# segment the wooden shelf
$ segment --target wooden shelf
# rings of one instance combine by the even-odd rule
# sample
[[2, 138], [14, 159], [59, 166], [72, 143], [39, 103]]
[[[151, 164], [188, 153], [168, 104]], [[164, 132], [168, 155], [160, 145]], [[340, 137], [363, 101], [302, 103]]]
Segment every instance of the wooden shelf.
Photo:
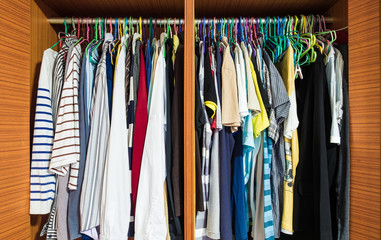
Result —
[[[184, 1], [180, 0], [107, 0], [107, 3], [103, 0], [34, 0], [39, 6], [44, 5], [49, 7], [55, 13], [46, 17], [69, 17], [73, 16], [90, 17], [123, 17], [127, 16], [140, 17], [183, 17], [184, 13]], [[196, 17], [235, 17], [239, 16], [252, 17], [281, 16], [292, 14], [321, 14], [327, 11], [338, 0], [243, 0], [197, 0], [195, 3], [195, 13]]]
[[195, 2], [196, 14], [196, 18], [201, 17], [225, 17], [232, 16], [255, 17], [280, 16], [299, 14], [322, 14], [332, 6], [338, 0], [233, 0], [199, 0]]
[[135, 17], [183, 17], [184, 13], [184, 0], [108, 0], [107, 1], [101, 0], [53, 0], [55, 1], [47, 0], [33, 0], [40, 6], [46, 6], [55, 12], [55, 14], [47, 16], [48, 18], [55, 17], [69, 17], [73, 16], [78, 17], [126, 17], [130, 16]]

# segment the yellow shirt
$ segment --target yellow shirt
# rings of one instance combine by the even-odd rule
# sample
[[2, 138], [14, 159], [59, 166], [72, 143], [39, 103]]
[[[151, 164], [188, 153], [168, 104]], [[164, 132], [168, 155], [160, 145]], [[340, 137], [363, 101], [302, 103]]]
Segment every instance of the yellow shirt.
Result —
[[291, 103], [289, 115], [285, 121], [284, 126], [286, 165], [286, 170], [284, 180], [284, 191], [283, 210], [281, 228], [282, 233], [293, 234], [293, 204], [294, 196], [293, 192], [294, 188], [294, 181], [296, 173], [296, 169], [299, 159], [299, 150], [297, 129], [298, 123], [296, 108], [295, 83], [294, 62], [293, 48], [289, 46], [282, 61], [277, 66], [285, 85]]
[[260, 133], [264, 130], [270, 125], [267, 113], [261, 96], [258, 85], [257, 77], [254, 68], [253, 64], [250, 60], [250, 67], [252, 76], [254, 83], [256, 95], [257, 95], [261, 111], [261, 112], [254, 117], [253, 117], [252, 121], [253, 125], [253, 131], [255, 138], [259, 137]]

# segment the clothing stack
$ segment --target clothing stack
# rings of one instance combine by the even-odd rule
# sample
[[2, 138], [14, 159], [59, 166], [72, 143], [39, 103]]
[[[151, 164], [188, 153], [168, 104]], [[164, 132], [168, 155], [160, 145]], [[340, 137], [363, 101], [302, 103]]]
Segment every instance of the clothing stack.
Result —
[[183, 90], [184, 56], [183, 33], [169, 37], [167, 33], [161, 34], [159, 39], [145, 39], [138, 33], [119, 35], [107, 33], [98, 40], [86, 44], [76, 36], [68, 34], [61, 41], [61, 49], [57, 52], [51, 49], [44, 50], [38, 86], [33, 141], [31, 168], [30, 214], [49, 214], [49, 220], [42, 232], [49, 239], [125, 239], [132, 236], [136, 239], [183, 239], [182, 217], [183, 213], [183, 186], [180, 179], [183, 174], [182, 130], [180, 125], [183, 117]]
[[[300, 75], [296, 70], [293, 47], [290, 43], [282, 55], [274, 62], [268, 49], [264, 46], [263, 37], [260, 33], [255, 41], [235, 41], [224, 36], [213, 40], [205, 38], [196, 43], [196, 111], [195, 115], [196, 131], [196, 239], [267, 239], [283, 238], [288, 239], [349, 239], [349, 165], [348, 94], [347, 79], [344, 75], [344, 64], [345, 48], [331, 46], [328, 52], [324, 53], [317, 49], [317, 58], [315, 62], [303, 67]], [[297, 74], [304, 78], [297, 80]]]

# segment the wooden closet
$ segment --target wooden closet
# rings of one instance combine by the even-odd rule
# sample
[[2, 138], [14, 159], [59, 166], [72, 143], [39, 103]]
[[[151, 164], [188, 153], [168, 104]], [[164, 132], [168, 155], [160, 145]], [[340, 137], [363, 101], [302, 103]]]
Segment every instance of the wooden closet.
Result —
[[110, 0], [106, 1], [96, 0], [31, 0], [0, 0], [0, 239], [39, 239], [39, 233], [45, 219], [40, 217], [29, 217], [29, 182], [31, 143], [31, 127], [33, 123], [36, 87], [43, 51], [53, 45], [57, 40], [57, 32], [63, 26], [53, 26], [48, 23], [48, 18], [70, 16], [89, 17], [123, 17], [128, 16], [185, 18], [185, 129], [185, 240], [194, 239], [195, 202], [194, 149], [194, 90], [193, 86], [194, 72], [194, 32], [193, 21], [195, 17], [255, 17], [278, 16], [313, 13], [333, 17], [332, 29], [349, 26], [349, 83], [351, 166], [350, 233], [351, 239], [380, 239], [380, 45], [380, 0], [268, 0], [254, 1], [232, 0], [167, 0], [163, 1], [153, 0]]

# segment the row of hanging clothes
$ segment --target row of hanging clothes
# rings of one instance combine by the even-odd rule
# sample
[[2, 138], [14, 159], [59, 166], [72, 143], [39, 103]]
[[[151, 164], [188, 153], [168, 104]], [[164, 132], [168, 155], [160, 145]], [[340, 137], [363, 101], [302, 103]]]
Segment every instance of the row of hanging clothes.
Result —
[[261, 19], [238, 19], [202, 20], [196, 26], [196, 77], [195, 81], [196, 97], [195, 103], [196, 153], [196, 239], [263, 239], [349, 239], [349, 130], [347, 46], [336, 42], [336, 31], [327, 30], [323, 16], [304, 15]]
[[180, 184], [183, 157], [177, 146], [183, 143], [183, 131], [174, 131], [183, 119], [183, 106], [178, 103], [183, 96], [184, 54], [183, 34], [180, 22], [174, 21], [173, 31], [167, 20], [162, 20], [166, 30], [159, 33], [152, 19], [144, 21], [148, 27], [144, 28], [141, 18], [137, 21], [131, 18], [111, 20], [95, 19], [93, 39], [90, 38], [89, 19], [78, 19], [78, 24], [73, 26], [73, 30], [69, 34], [65, 17], [65, 32], [59, 33], [59, 52], [50, 48], [44, 51], [40, 71], [36, 101], [30, 180], [30, 214], [49, 214], [48, 221], [41, 232], [41, 236], [46, 235], [46, 239], [127, 239], [131, 237], [138, 239], [183, 239], [183, 225], [182, 214], [183, 200], [180, 195], [184, 188]]

